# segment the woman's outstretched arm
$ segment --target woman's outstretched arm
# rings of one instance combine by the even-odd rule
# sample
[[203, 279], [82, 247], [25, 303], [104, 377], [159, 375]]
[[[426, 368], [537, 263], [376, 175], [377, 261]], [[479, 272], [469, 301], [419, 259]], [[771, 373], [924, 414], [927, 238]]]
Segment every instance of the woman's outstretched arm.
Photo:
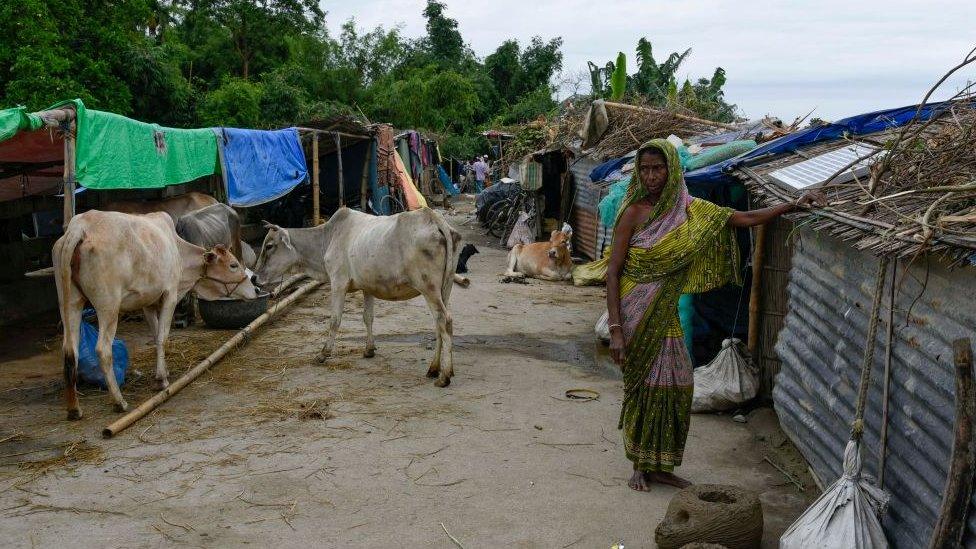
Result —
[[817, 191], [811, 191], [804, 194], [797, 200], [793, 202], [750, 211], [737, 211], [733, 213], [729, 220], [729, 225], [735, 227], [751, 227], [764, 224], [782, 215], [799, 209], [817, 205], [826, 205], [826, 199], [824, 195]]

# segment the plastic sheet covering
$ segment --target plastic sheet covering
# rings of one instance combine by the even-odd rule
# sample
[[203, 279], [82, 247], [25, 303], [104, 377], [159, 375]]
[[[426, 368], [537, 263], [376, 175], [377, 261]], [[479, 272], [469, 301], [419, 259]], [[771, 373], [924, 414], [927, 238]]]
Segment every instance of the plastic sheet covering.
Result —
[[229, 205], [240, 207], [250, 207], [272, 201], [288, 193], [309, 175], [304, 154], [295, 128], [269, 131], [228, 128], [214, 128], [218, 141]]
[[506, 243], [508, 249], [510, 249], [519, 244], [529, 244], [535, 242], [534, 234], [529, 222], [531, 215], [524, 211], [519, 213], [518, 218], [513, 227], [513, 229]]
[[873, 480], [861, 473], [862, 467], [859, 442], [852, 440], [847, 444], [844, 454], [844, 474], [824, 492], [787, 530], [780, 539], [780, 549], [805, 549], [813, 547], [828, 549], [885, 549], [888, 545], [879, 517], [885, 512], [889, 497], [885, 492], [873, 484]]
[[730, 410], [755, 397], [759, 387], [759, 379], [758, 372], [741, 353], [741, 341], [735, 337], [723, 341], [721, 350], [709, 364], [695, 370], [693, 399], [691, 409], [693, 413]]

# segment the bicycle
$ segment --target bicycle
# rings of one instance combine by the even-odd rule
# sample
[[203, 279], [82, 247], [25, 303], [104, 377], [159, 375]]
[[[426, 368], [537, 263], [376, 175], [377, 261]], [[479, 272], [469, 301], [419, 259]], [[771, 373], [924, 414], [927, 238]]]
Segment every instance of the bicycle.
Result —
[[499, 238], [501, 244], [505, 245], [520, 215], [523, 211], [530, 214], [530, 219], [534, 212], [534, 203], [532, 193], [520, 189], [515, 195], [501, 200], [490, 208], [488, 215], [488, 234]]

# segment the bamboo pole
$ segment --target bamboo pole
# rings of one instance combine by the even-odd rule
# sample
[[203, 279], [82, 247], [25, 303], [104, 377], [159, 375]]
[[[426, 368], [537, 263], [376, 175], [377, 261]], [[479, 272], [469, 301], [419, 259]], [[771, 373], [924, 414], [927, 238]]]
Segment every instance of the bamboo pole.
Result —
[[74, 159], [76, 146], [75, 142], [74, 129], [77, 124], [71, 123], [64, 136], [64, 190], [63, 213], [63, 228], [66, 229], [76, 209], [75, 200], [75, 163]]
[[338, 180], [340, 207], [345, 207], [344, 179], [343, 174], [341, 147], [341, 137], [337, 131], [334, 135], [336, 146]]
[[266, 312], [253, 321], [206, 358], [166, 388], [144, 402], [136, 408], [103, 429], [102, 433], [105, 438], [111, 438], [130, 426], [169, 399], [206, 371], [242, 342], [256, 330], [277, 314], [295, 302], [300, 297], [319, 286], [322, 282], [313, 280], [303, 285], [290, 295], [273, 306]]
[[313, 138], [312, 147], [312, 161], [313, 167], [312, 184], [313, 216], [313, 226], [318, 226], [321, 220], [320, 205], [320, 188], [319, 177], [320, 173], [319, 158], [319, 134], [315, 133]]
[[758, 355], [758, 348], [761, 299], [761, 291], [762, 271], [765, 260], [765, 241], [767, 225], [763, 224], [756, 227], [755, 244], [752, 262], [752, 278], [750, 292], [747, 347], [754, 365], [758, 366], [761, 361]]
[[637, 106], [614, 102], [605, 101], [604, 104], [608, 107], [619, 108], [633, 111], [664, 115], [691, 122], [734, 131], [742, 129], [734, 125], [695, 117], [647, 107]]
[[973, 487], [974, 473], [976, 469], [976, 441], [974, 441], [974, 418], [976, 418], [976, 388], [973, 381], [973, 358], [971, 342], [968, 338], [954, 340], [953, 345], [955, 372], [955, 435], [938, 520], [933, 530], [928, 548], [936, 549], [961, 547], [966, 527]]
[[898, 259], [894, 259], [892, 266], [891, 282], [889, 289], [889, 309], [887, 323], [887, 330], [885, 364], [885, 370], [883, 386], [881, 430], [879, 448], [879, 462], [877, 472], [878, 486], [883, 488], [887, 448], [887, 442], [889, 407], [889, 397], [891, 377], [892, 356], [895, 297]]

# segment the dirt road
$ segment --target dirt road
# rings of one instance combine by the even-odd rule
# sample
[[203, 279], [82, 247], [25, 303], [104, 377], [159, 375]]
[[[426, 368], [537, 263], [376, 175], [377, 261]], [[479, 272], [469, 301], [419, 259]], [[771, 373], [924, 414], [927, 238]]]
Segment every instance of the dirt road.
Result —
[[[533, 281], [526, 285], [499, 283], [506, 252], [486, 244], [466, 215], [449, 216], [482, 251], [470, 260], [472, 287], [453, 293], [456, 375], [450, 388], [438, 389], [423, 375], [432, 354], [433, 325], [422, 299], [403, 303], [376, 302], [376, 358], [362, 359], [361, 298], [349, 299], [337, 358], [324, 366], [314, 363], [326, 324], [327, 289], [318, 290], [153, 414], [111, 441], [98, 434], [115, 415], [104, 392], [85, 390], [83, 421], [65, 422], [56, 349], [61, 345], [50, 323], [2, 336], [0, 368], [0, 537], [8, 547], [154, 547], [180, 545], [208, 547], [454, 547], [444, 528], [466, 547], [607, 547], [621, 540], [629, 547], [653, 547], [654, 530], [676, 489], [658, 486], [652, 493], [637, 493], [625, 486], [629, 471], [616, 426], [622, 383], [598, 353], [591, 327], [601, 311], [603, 290]], [[694, 416], [684, 464], [678, 472], [697, 483], [735, 483], [763, 493], [768, 547], [809, 500], [763, 459], [772, 434], [754, 432], [758, 423], [773, 432], [769, 419], [741, 425], [724, 416]], [[175, 330], [169, 349], [172, 379], [232, 334], [198, 328]], [[123, 391], [131, 404], [149, 394], [148, 330], [142, 323], [126, 322], [122, 329], [135, 360], [133, 380]], [[599, 391], [598, 401], [568, 401], [563, 394], [574, 387]]]

